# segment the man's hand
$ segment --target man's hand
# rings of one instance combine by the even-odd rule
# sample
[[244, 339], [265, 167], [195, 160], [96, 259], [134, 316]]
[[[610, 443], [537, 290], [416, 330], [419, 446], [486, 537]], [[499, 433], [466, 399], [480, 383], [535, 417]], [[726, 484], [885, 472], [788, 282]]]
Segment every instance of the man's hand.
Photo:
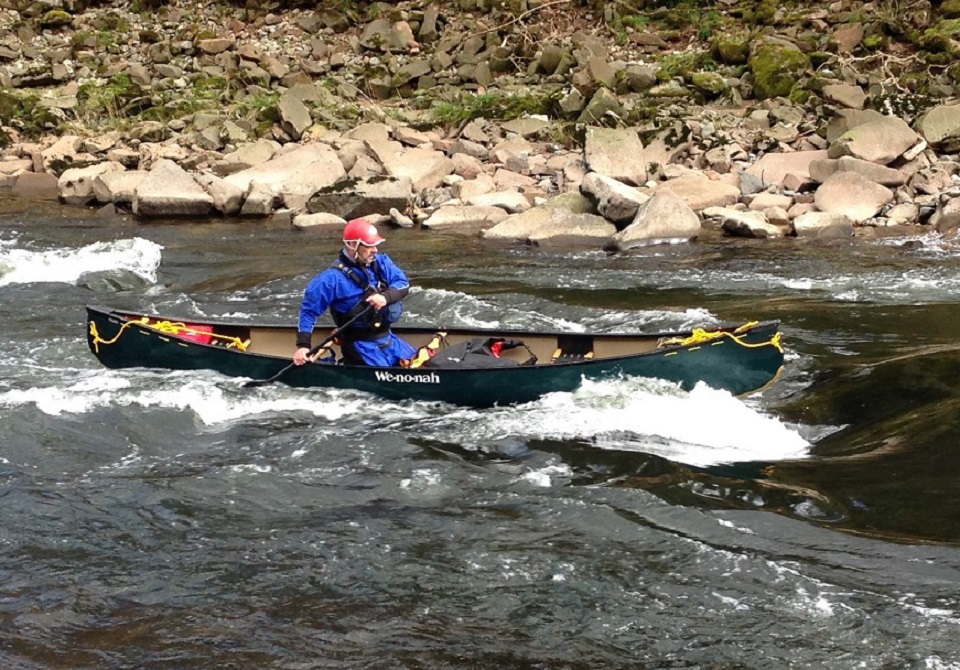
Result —
[[304, 365], [306, 363], [311, 359], [308, 356], [310, 349], [306, 347], [301, 347], [296, 349], [293, 359], [294, 364], [298, 366]]
[[383, 295], [379, 293], [375, 293], [366, 298], [366, 303], [373, 306], [375, 310], [379, 310], [386, 306], [387, 302], [387, 298]]

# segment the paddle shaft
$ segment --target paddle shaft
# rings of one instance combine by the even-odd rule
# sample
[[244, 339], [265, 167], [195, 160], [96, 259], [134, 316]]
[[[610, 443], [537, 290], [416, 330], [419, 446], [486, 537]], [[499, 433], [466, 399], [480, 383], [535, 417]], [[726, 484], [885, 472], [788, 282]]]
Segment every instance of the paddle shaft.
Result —
[[[346, 328], [350, 326], [361, 317], [369, 313], [373, 306], [369, 305], [363, 310], [339, 326], [335, 327], [328, 337], [327, 337], [319, 344], [310, 349], [307, 354], [307, 358], [311, 357], [324, 348]], [[263, 386], [275, 382], [295, 367], [297, 367], [295, 363], [291, 363], [269, 378], [261, 380], [252, 380], [243, 384], [244, 388]]]

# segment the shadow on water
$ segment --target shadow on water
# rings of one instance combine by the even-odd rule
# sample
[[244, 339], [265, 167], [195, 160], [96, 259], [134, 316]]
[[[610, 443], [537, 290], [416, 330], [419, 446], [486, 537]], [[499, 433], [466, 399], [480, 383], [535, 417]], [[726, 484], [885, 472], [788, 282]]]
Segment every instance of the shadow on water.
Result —
[[559, 461], [565, 466], [564, 480], [571, 486], [642, 489], [654, 493], [666, 503], [716, 510], [743, 509], [770, 511], [808, 520], [816, 510], [816, 520], [842, 525], [848, 515], [842, 505], [837, 505], [813, 488], [778, 481], [770, 476], [774, 470], [769, 462], [749, 462], [702, 467], [692, 467], [657, 455], [603, 448], [582, 440], [504, 440], [473, 445], [467, 445], [413, 437], [409, 442], [424, 449], [423, 459], [444, 458], [515, 475], [533, 473]]
[[960, 472], [960, 345], [935, 345], [822, 373], [802, 396], [779, 409], [784, 418], [810, 424], [829, 423], [844, 427], [816, 444], [811, 461], [775, 464], [769, 471], [772, 479], [817, 489], [846, 510], [840, 526], [859, 533], [914, 540], [956, 541], [960, 533], [960, 520], [956, 513], [956, 482]]

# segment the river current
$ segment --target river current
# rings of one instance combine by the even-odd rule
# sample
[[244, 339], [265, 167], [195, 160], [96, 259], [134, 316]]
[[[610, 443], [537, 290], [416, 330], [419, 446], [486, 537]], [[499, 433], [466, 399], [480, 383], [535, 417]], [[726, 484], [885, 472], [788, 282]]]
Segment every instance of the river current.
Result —
[[934, 235], [830, 245], [803, 240], [734, 241], [708, 235], [700, 242], [617, 253], [489, 246], [471, 237], [392, 229], [384, 248], [408, 273], [415, 287], [406, 302], [405, 324], [612, 332], [657, 331], [750, 320], [781, 319], [787, 366], [773, 385], [742, 399], [702, 385], [688, 392], [654, 378], [595, 382], [521, 406], [471, 409], [436, 403], [390, 402], [360, 392], [292, 389], [280, 384], [251, 389], [218, 373], [102, 368], [86, 347], [84, 304], [242, 321], [295, 322], [302, 288], [338, 251], [336, 234], [306, 234], [263, 222], [137, 222], [101, 219], [82, 209], [2, 202], [0, 217], [0, 667], [15, 669], [445, 669], [449, 668], [960, 669], [960, 406], [960, 248]]

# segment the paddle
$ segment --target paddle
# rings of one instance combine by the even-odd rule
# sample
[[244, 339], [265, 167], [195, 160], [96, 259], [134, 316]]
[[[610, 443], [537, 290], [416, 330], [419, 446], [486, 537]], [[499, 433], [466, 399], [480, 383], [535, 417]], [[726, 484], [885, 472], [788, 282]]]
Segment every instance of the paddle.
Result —
[[[369, 306], [341, 325], [333, 329], [328, 337], [327, 337], [319, 344], [310, 349], [307, 355], [308, 358], [313, 356], [327, 345], [341, 332], [361, 317], [369, 313], [373, 306]], [[244, 388], [258, 387], [270, 384], [276, 381], [296, 366], [296, 363], [291, 363], [269, 378], [260, 380], [251, 380], [243, 384]]]

